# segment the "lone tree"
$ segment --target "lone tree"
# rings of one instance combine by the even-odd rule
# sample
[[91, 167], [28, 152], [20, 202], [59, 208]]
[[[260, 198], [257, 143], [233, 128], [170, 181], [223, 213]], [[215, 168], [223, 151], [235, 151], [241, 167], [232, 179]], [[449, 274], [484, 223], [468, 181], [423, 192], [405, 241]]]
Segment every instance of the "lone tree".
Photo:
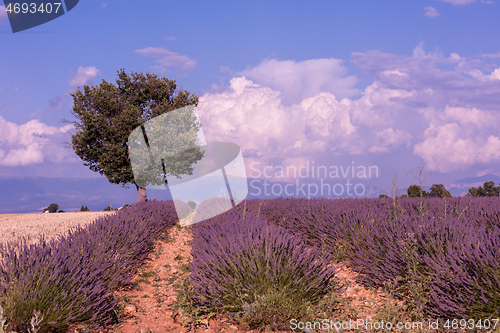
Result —
[[430, 188], [429, 198], [430, 197], [438, 197], [442, 198], [447, 197], [452, 197], [452, 196], [448, 190], [447, 190], [443, 184], [433, 184]]
[[413, 184], [414, 185], [410, 185], [407, 190], [407, 197], [417, 198], [418, 197], [427, 197], [428, 195], [428, 193], [424, 190], [421, 189], [423, 188], [419, 185]]
[[56, 213], [59, 207], [59, 205], [55, 203], [51, 203], [48, 207], [44, 209], [44, 212], [47, 211], [50, 213]]
[[175, 81], [164, 78], [158, 78], [155, 74], [132, 73], [128, 75], [122, 68], [118, 73], [118, 78], [115, 85], [107, 82], [103, 79], [100, 85], [91, 87], [84, 85], [82, 90], [78, 89], [75, 93], [71, 94], [74, 103], [72, 113], [77, 121], [66, 121], [75, 125], [76, 131], [72, 136], [72, 142], [70, 146], [91, 170], [106, 176], [111, 183], [120, 184], [124, 187], [128, 184], [136, 184], [137, 192], [137, 202], [147, 200], [146, 189], [135, 182], [130, 160], [128, 146], [128, 137], [133, 130], [147, 121], [165, 113], [191, 105], [197, 105], [199, 97], [184, 90], [178, 90]]

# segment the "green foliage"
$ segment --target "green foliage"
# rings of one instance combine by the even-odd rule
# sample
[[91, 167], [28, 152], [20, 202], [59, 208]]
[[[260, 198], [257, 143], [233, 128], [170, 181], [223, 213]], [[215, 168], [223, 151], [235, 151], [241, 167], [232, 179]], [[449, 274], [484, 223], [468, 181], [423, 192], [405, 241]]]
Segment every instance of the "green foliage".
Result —
[[64, 213], [66, 211], [62, 210], [59, 210], [58, 213]]
[[412, 185], [410, 185], [407, 190], [407, 196], [415, 198], [425, 197], [429, 196], [427, 192], [422, 190], [421, 186], [414, 184]]
[[44, 213], [45, 211], [49, 211], [49, 213], [56, 213], [59, 208], [59, 205], [55, 203], [51, 203], [48, 207], [44, 209]]
[[467, 196], [473, 196], [477, 197], [486, 196], [500, 196], [500, 186], [494, 186], [495, 183], [492, 181], [488, 181], [490, 182], [485, 182], [483, 183], [483, 187], [479, 186], [478, 188], [471, 187], [468, 191]]
[[114, 211], [117, 209], [113, 209], [111, 206], [111, 205], [103, 209], [103, 211]]
[[195, 106], [191, 105], [177, 110], [171, 113], [158, 116], [133, 130], [128, 139], [129, 157], [134, 171], [136, 185], [143, 188], [149, 185], [163, 185], [165, 181], [165, 174], [179, 178], [183, 175], [192, 175], [194, 171], [194, 165], [204, 156], [204, 152], [198, 144], [198, 134], [201, 127], [196, 117]]
[[83, 204], [80, 210], [80, 211], [84, 212], [82, 211], [89, 211], [88, 207], [87, 206], [83, 206]]
[[495, 187], [493, 181], [491, 181], [483, 183], [483, 189], [485, 193], [485, 196], [500, 196], [500, 186]]
[[448, 190], [446, 190], [445, 186], [442, 184], [433, 184], [430, 189], [430, 193], [427, 195], [430, 197], [438, 197], [442, 198], [447, 197], [452, 197], [452, 196]]
[[159, 78], [154, 74], [132, 73], [128, 75], [122, 68], [118, 73], [116, 85], [103, 80], [100, 85], [90, 87], [86, 85], [71, 94], [74, 103], [72, 113], [76, 120], [72, 122], [75, 126], [77, 132], [72, 135], [71, 147], [92, 171], [105, 175], [111, 183], [125, 185], [129, 183], [135, 184], [128, 149], [128, 137], [133, 130], [147, 121], [167, 112], [198, 103], [198, 97], [184, 90], [178, 90], [175, 81], [164, 78]]
[[381, 199], [385, 199], [390, 197], [386, 194], [380, 194], [379, 197]]
[[243, 310], [239, 315], [240, 321], [249, 329], [287, 330], [290, 326], [289, 322], [282, 319], [297, 318], [313, 320], [315, 314], [311, 311], [315, 304], [299, 302], [289, 297], [290, 295], [285, 292], [270, 292], [259, 297], [255, 302], [243, 304]]
[[442, 198], [447, 197], [452, 197], [449, 191], [448, 192], [443, 184], [433, 184], [430, 189], [430, 192], [424, 191], [420, 185], [413, 184], [408, 187], [407, 192], [407, 196], [405, 197], [419, 198], [423, 198], [438, 197]]
[[197, 205], [195, 202], [190, 200], [187, 204], [192, 208], [190, 209], [195, 209]]

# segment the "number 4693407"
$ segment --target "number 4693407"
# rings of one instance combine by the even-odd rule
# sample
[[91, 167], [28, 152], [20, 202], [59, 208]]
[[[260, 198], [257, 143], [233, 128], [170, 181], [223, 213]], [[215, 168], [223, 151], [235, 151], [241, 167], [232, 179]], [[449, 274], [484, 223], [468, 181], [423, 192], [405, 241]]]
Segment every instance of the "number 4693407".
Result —
[[53, 3], [47, 2], [49, 3], [41, 3], [38, 7], [36, 3], [9, 3], [5, 8], [6, 12], [10, 14], [12, 13], [16, 14], [21, 13], [45, 13], [49, 14], [53, 12], [57, 13], [63, 3]]

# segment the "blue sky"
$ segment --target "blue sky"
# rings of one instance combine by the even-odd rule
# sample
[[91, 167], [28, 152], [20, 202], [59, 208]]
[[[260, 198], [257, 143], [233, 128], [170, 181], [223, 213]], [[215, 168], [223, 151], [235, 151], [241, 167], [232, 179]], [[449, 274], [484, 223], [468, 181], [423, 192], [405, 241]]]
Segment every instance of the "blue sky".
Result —
[[148, 72], [176, 80], [179, 87], [200, 95], [199, 113], [207, 140], [235, 142], [242, 148], [249, 177], [256, 177], [255, 168], [301, 166], [311, 163], [327, 166], [379, 166], [380, 177], [364, 180], [367, 186], [389, 187], [391, 179], [397, 172], [403, 187], [416, 182], [408, 172], [424, 161], [429, 172], [428, 183], [450, 184], [456, 179], [487, 174], [500, 175], [500, 19], [499, 3], [492, 1], [457, 0], [399, 1], [250, 1], [187, 2], [173, 1], [102, 1], [86, 0], [58, 19], [19, 33], [12, 33], [4, 8], [0, 6], [0, 176], [103, 177], [87, 169], [83, 163], [63, 142], [70, 141], [71, 127], [61, 121], [71, 118], [72, 97], [68, 94], [85, 84], [99, 84], [102, 79], [113, 83], [120, 67], [129, 72]]

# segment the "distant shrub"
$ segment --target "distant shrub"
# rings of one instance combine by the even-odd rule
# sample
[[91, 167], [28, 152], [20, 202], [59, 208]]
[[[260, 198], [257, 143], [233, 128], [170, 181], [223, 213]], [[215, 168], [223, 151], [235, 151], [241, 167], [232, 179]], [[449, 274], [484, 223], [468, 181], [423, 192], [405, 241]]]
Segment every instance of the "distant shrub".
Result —
[[84, 212], [82, 211], [89, 211], [88, 207], [87, 206], [83, 206], [83, 204], [80, 210], [80, 211]]
[[380, 194], [379, 197], [381, 199], [389, 198], [390, 197], [386, 194]]
[[59, 205], [55, 203], [51, 203], [48, 207], [44, 209], [44, 213], [45, 211], [49, 211], [49, 213], [56, 213], [59, 208]]
[[187, 204], [191, 207], [191, 209], [195, 210], [193, 209], [195, 209], [197, 205], [196, 202], [190, 200], [190, 202], [189, 200]]
[[113, 211], [117, 209], [113, 209], [111, 206], [111, 205], [107, 207], [102, 210], [103, 211]]
[[64, 213], [66, 211], [62, 210], [59, 210], [58, 213]]

